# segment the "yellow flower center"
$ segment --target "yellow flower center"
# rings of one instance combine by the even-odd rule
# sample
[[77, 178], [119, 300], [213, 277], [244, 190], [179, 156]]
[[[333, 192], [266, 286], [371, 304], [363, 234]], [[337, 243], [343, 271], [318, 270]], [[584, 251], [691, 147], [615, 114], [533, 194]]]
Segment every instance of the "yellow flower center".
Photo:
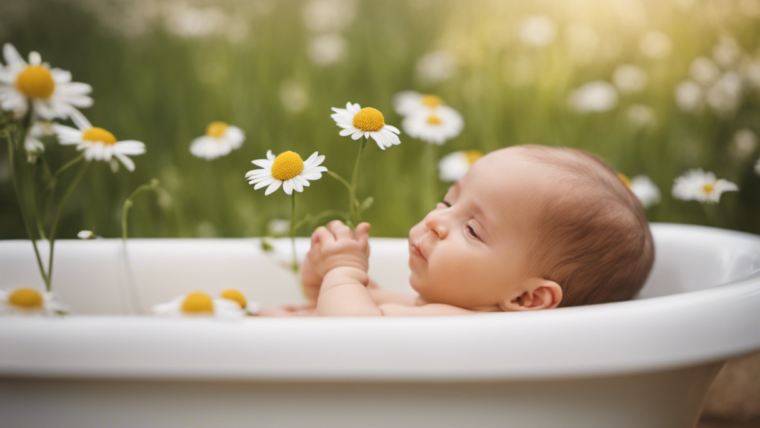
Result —
[[228, 289], [221, 292], [221, 297], [227, 299], [232, 300], [238, 303], [242, 307], [240, 308], [246, 309], [247, 301], [243, 294], [239, 291], [234, 289]]
[[426, 106], [430, 108], [434, 108], [438, 106], [443, 104], [443, 100], [439, 97], [434, 95], [424, 95], [421, 100], [421, 103]]
[[13, 291], [13, 293], [9, 296], [8, 301], [11, 305], [21, 308], [26, 309], [41, 308], [43, 304], [42, 296], [36, 290], [28, 288], [20, 288]]
[[470, 150], [465, 152], [465, 154], [470, 165], [471, 165], [477, 160], [483, 156], [482, 152], [478, 150]]
[[286, 151], [276, 157], [272, 165], [271, 172], [273, 177], [281, 181], [289, 180], [302, 172], [304, 168], [304, 164], [302, 158], [297, 153], [290, 151]]
[[427, 118], [427, 123], [431, 125], [438, 125], [442, 123], [441, 119], [438, 117], [434, 115], [432, 115]]
[[29, 65], [17, 76], [15, 84], [17, 89], [28, 98], [47, 99], [52, 95], [55, 89], [55, 82], [49, 69], [40, 65]]
[[207, 127], [206, 134], [211, 137], [215, 138], [219, 138], [223, 136], [228, 128], [228, 124], [224, 122], [220, 121], [214, 121]]
[[93, 142], [101, 142], [107, 145], [112, 145], [116, 143], [116, 139], [113, 134], [106, 130], [102, 128], [96, 127], [92, 127], [84, 132], [81, 139]]
[[213, 305], [212, 300], [206, 293], [200, 292], [193, 292], [186, 297], [181, 308], [182, 312], [190, 314], [209, 313], [213, 313]]
[[703, 189], [706, 194], [708, 194], [712, 193], [714, 189], [714, 185], [712, 184], [705, 184], [704, 186], [703, 184]]
[[353, 126], [358, 129], [364, 132], [376, 132], [382, 129], [385, 125], [383, 114], [379, 110], [368, 107], [360, 110], [353, 118]]
[[618, 172], [617, 174], [618, 176], [624, 183], [628, 188], [631, 188], [631, 184], [632, 185], [630, 180], [627, 176], [623, 174]]

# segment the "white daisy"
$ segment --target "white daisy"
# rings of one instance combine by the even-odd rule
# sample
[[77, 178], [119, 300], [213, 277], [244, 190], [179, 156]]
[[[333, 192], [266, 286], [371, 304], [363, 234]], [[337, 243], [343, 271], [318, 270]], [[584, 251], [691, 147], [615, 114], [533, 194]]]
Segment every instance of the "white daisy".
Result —
[[475, 161], [483, 156], [483, 153], [478, 150], [471, 150], [467, 151], [458, 151], [445, 156], [439, 161], [439, 176], [442, 181], [453, 182], [458, 181], [466, 173], [469, 168]]
[[683, 175], [675, 179], [672, 191], [674, 197], [684, 200], [695, 200], [705, 203], [717, 203], [722, 193], [728, 191], [737, 191], [739, 190], [737, 185], [724, 179], [716, 180], [715, 175], [711, 172], [706, 172], [701, 169], [694, 169], [688, 171]]
[[454, 138], [459, 135], [464, 125], [462, 117], [457, 111], [450, 107], [441, 105], [430, 111], [421, 110], [414, 114], [408, 116], [403, 120], [402, 125], [406, 133], [411, 136], [433, 144], [442, 145], [447, 140]]
[[51, 69], [48, 64], [41, 62], [41, 56], [36, 52], [30, 52], [28, 64], [11, 44], [6, 43], [2, 49], [7, 66], [0, 69], [0, 107], [5, 110], [12, 111], [17, 118], [24, 116], [27, 112], [29, 101], [32, 104], [35, 114], [45, 119], [67, 118], [76, 107], [84, 108], [92, 106], [93, 101], [88, 95], [92, 89], [88, 84], [71, 82], [71, 73], [57, 68]]
[[631, 180], [630, 187], [631, 190], [641, 202], [644, 208], [647, 208], [660, 202], [660, 190], [653, 181], [646, 176], [640, 175], [635, 177]]
[[215, 121], [208, 125], [205, 135], [197, 138], [193, 140], [190, 147], [190, 151], [194, 156], [211, 160], [228, 154], [233, 150], [240, 148], [245, 139], [244, 132], [239, 128], [220, 121]]
[[239, 290], [233, 289], [225, 289], [220, 295], [221, 298], [226, 299], [232, 301], [236, 303], [248, 314], [252, 315], [257, 314], [260, 310], [260, 304], [257, 302], [248, 301], [245, 297]]
[[80, 239], [85, 240], [96, 239], [96, 236], [94, 232], [89, 230], [83, 230], [79, 232], [78, 231], [77, 237]]
[[44, 152], [45, 148], [44, 144], [40, 140], [40, 138], [46, 135], [53, 135], [52, 127], [50, 122], [34, 122], [27, 133], [24, 143], [24, 148], [27, 153], [29, 162], [32, 163]]
[[59, 302], [54, 294], [50, 292], [39, 291], [32, 288], [18, 288], [10, 291], [6, 291], [0, 290], [0, 315], [8, 314], [23, 315], [54, 315], [59, 312], [68, 313], [68, 308]]
[[222, 297], [213, 299], [208, 294], [201, 292], [194, 292], [178, 297], [167, 303], [157, 305], [152, 308], [154, 314], [162, 316], [178, 317], [185, 316], [211, 316], [217, 318], [222, 318], [231, 319], [244, 317], [246, 313], [237, 301]]
[[335, 113], [331, 115], [337, 125], [343, 129], [340, 133], [341, 137], [350, 135], [353, 140], [357, 140], [363, 136], [367, 139], [371, 137], [375, 140], [379, 147], [383, 150], [387, 147], [400, 144], [400, 140], [396, 134], [400, 134], [400, 131], [395, 127], [385, 124], [383, 115], [379, 110], [369, 107], [362, 109], [359, 104], [352, 104], [348, 102], [345, 109], [331, 108]]
[[255, 185], [254, 189], [258, 189], [268, 185], [264, 195], [269, 195], [278, 189], [281, 185], [286, 194], [291, 195], [293, 190], [302, 192], [304, 186], [310, 186], [309, 180], [313, 181], [321, 178], [321, 173], [327, 171], [327, 167], [319, 166], [324, 160], [325, 156], [315, 152], [304, 162], [298, 154], [291, 151], [286, 151], [275, 157], [269, 149], [267, 153], [267, 159], [255, 160], [251, 162], [263, 169], [252, 170], [245, 174], [250, 185]]
[[145, 153], [145, 146], [142, 142], [131, 140], [117, 142], [115, 136], [103, 128], [93, 127], [81, 113], [76, 112], [70, 115], [79, 129], [57, 124], [53, 125], [60, 143], [66, 145], [77, 144], [77, 150], [84, 150], [84, 156], [87, 161], [96, 160], [111, 161], [113, 157], [118, 158], [130, 172], [135, 170], [134, 162], [126, 155], [139, 155]]

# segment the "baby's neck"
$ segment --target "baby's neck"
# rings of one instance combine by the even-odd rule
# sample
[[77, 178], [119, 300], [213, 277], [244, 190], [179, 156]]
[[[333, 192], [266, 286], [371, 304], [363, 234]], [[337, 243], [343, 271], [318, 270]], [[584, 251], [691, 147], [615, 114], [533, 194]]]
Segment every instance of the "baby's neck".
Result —
[[[476, 307], [468, 308], [464, 308], [472, 311], [479, 312], [502, 312], [502, 309], [497, 305], [492, 306]], [[415, 306], [422, 306], [433, 303], [426, 300], [418, 295], [415, 301]]]

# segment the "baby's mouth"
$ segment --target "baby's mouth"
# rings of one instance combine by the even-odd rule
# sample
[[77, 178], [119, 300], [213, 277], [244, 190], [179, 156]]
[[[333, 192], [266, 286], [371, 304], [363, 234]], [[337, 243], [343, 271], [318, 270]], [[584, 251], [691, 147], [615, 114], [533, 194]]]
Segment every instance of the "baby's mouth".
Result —
[[410, 253], [422, 258], [426, 260], [426, 258], [423, 254], [418, 244], [414, 243], [413, 242], [410, 246]]

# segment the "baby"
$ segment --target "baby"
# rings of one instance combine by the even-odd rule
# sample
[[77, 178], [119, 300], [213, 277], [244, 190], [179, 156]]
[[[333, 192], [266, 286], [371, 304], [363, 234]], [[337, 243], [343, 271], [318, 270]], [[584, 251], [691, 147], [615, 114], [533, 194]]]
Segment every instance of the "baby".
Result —
[[380, 289], [368, 276], [368, 223], [358, 224], [354, 236], [349, 228], [338, 220], [317, 228], [311, 237], [311, 249], [303, 264], [302, 281], [310, 304], [262, 311], [262, 316], [418, 316], [472, 314], [486, 312], [537, 310], [629, 300], [637, 294], [646, 280], [653, 264], [654, 246], [643, 208], [635, 196], [609, 165], [593, 155], [576, 149], [523, 145], [494, 151], [476, 161], [462, 178], [449, 189], [442, 202], [409, 232], [411, 285], [418, 295]]

